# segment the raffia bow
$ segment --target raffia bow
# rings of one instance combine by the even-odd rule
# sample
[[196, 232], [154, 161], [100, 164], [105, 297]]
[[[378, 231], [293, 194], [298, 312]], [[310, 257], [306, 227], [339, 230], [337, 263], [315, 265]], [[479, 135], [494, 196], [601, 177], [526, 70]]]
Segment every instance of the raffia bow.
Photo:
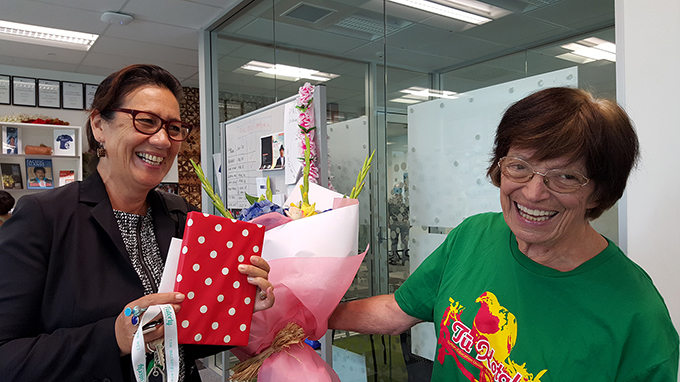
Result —
[[229, 380], [238, 381], [250, 381], [256, 378], [263, 363], [266, 359], [275, 353], [283, 351], [292, 345], [299, 344], [307, 337], [304, 331], [297, 323], [289, 322], [286, 326], [277, 333], [270, 346], [254, 357], [248, 359], [236, 365], [233, 369], [234, 373]]

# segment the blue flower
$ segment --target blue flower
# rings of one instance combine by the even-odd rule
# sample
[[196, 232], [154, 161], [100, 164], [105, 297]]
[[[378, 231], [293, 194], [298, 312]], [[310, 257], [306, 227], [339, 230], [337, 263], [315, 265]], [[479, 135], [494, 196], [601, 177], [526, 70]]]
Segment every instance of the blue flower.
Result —
[[264, 200], [253, 203], [250, 207], [242, 210], [237, 219], [241, 221], [249, 221], [259, 216], [272, 212], [276, 212], [281, 214], [285, 216], [283, 208], [275, 204], [268, 200]]

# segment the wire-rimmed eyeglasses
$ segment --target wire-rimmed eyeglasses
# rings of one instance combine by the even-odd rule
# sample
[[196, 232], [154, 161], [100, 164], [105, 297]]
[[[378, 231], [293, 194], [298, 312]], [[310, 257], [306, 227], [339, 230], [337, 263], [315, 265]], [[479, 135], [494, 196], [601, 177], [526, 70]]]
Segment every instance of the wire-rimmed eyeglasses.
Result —
[[109, 110], [131, 114], [133, 118], [133, 125], [137, 131], [143, 134], [150, 135], [156, 134], [161, 128], [165, 127], [168, 135], [169, 139], [176, 141], [185, 141], [194, 127], [190, 124], [185, 122], [173, 120], [169, 121], [164, 119], [157, 115], [151, 112], [122, 108], [113, 108]]
[[570, 193], [575, 191], [588, 184], [589, 178], [575, 171], [560, 169], [555, 169], [542, 173], [534, 170], [532, 166], [527, 162], [519, 158], [511, 157], [504, 157], [499, 160], [498, 165], [503, 175], [515, 182], [524, 183], [532, 179], [535, 174], [542, 176], [544, 184], [551, 190], [561, 193]]

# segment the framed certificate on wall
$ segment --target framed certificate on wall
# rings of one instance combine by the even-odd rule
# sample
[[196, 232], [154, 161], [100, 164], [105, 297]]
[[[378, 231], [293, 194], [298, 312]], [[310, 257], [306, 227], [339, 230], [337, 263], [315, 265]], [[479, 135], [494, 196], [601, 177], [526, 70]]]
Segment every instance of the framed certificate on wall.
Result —
[[84, 91], [82, 83], [67, 82], [63, 81], [62, 84], [62, 108], [67, 109], [81, 110], [84, 109]]
[[85, 108], [90, 110], [98, 85], [89, 84], [85, 84]]
[[60, 108], [61, 104], [61, 97], [60, 82], [58, 81], [39, 79], [38, 82], [38, 106], [48, 108]]
[[36, 106], [36, 79], [32, 78], [18, 77], [12, 77], [12, 92], [13, 100], [12, 104], [18, 106]]
[[0, 104], [11, 105], [11, 88], [10, 83], [11, 77], [7, 75], [0, 75]]

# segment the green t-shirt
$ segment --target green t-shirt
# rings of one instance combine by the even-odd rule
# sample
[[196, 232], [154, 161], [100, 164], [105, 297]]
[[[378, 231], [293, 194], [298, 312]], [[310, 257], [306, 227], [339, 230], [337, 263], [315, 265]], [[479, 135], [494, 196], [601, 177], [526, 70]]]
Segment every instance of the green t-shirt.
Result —
[[432, 381], [496, 381], [500, 382], [537, 381], [676, 381], [678, 373], [678, 336], [663, 300], [648, 275], [611, 242], [605, 250], [572, 271], [562, 272], [535, 263], [519, 251], [516, 239], [499, 213], [487, 213], [468, 218], [449, 234], [445, 242], [427, 258], [395, 293], [396, 301], [405, 313], [425, 321], [434, 322], [438, 339]]

